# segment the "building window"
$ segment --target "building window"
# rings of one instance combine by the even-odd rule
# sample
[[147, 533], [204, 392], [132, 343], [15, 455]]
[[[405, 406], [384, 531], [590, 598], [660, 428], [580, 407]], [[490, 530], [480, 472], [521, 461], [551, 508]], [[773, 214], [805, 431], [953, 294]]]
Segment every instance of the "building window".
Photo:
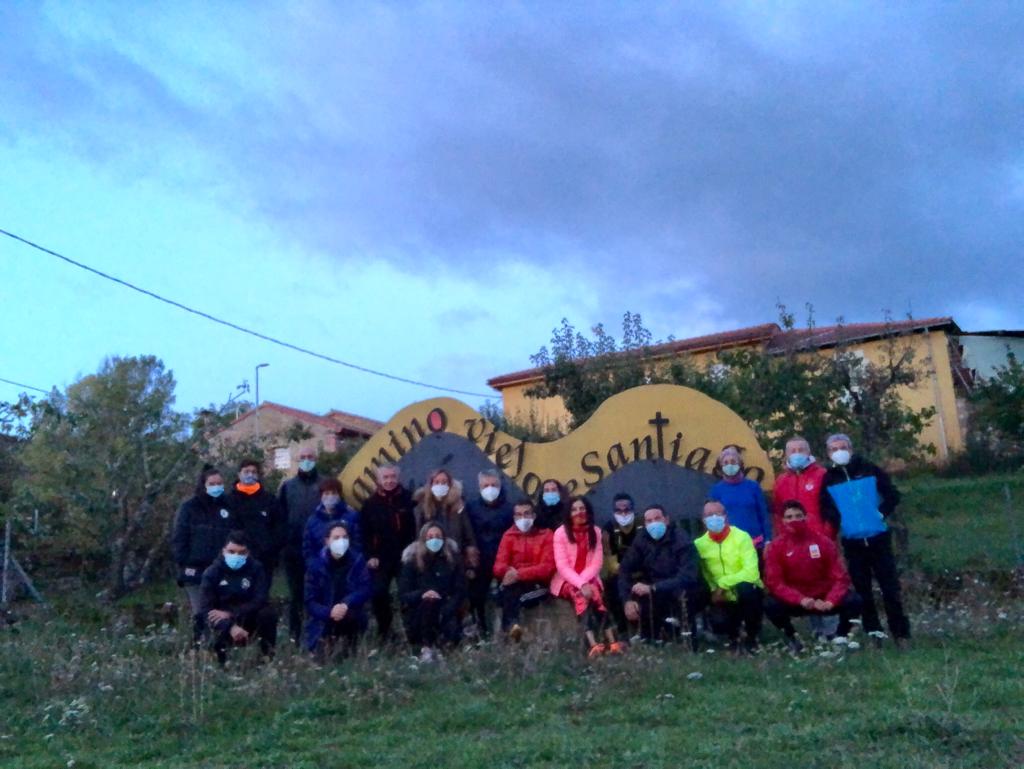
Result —
[[274, 468], [278, 470], [289, 470], [291, 467], [291, 455], [288, 447], [280, 447], [274, 449]]

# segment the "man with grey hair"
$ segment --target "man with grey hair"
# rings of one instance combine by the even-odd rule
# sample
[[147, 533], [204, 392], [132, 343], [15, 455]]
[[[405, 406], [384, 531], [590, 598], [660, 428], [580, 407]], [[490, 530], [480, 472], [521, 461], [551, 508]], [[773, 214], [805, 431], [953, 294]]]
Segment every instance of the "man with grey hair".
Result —
[[821, 508], [823, 513], [839, 521], [840, 537], [853, 587], [863, 600], [863, 629], [877, 638], [882, 638], [881, 625], [873, 598], [872, 581], [878, 581], [890, 630], [897, 645], [910, 637], [910, 625], [902, 604], [900, 583], [892, 548], [891, 535], [886, 519], [891, 515], [900, 499], [900, 494], [885, 471], [852, 451], [852, 441], [847, 434], [835, 433], [826, 439], [826, 450], [832, 466], [826, 471], [821, 497]]
[[799, 501], [805, 509], [809, 528], [834, 540], [837, 532], [836, 521], [824, 517], [820, 505], [821, 491], [826, 469], [819, 465], [811, 453], [810, 445], [806, 439], [800, 436], [794, 436], [785, 443], [785, 470], [776, 480], [773, 492], [773, 511], [772, 530], [781, 530], [781, 521], [785, 505], [788, 501]]
[[491, 626], [488, 605], [495, 562], [502, 536], [513, 524], [513, 504], [508, 500], [498, 469], [486, 468], [478, 474], [479, 495], [466, 504], [465, 510], [471, 525], [480, 553], [480, 563], [475, 575], [469, 582], [468, 590], [471, 609], [481, 635], [486, 638], [490, 635]]

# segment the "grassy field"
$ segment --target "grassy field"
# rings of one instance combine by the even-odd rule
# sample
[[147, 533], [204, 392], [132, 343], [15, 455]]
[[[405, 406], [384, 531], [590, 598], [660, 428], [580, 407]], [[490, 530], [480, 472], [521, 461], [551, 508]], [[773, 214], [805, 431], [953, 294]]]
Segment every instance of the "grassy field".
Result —
[[[1023, 484], [1012, 477], [962, 481], [919, 479], [904, 484], [911, 564], [920, 572], [908, 582], [923, 593], [933, 575], [966, 570], [976, 575], [938, 601], [910, 595], [916, 640], [910, 650], [864, 648], [841, 653], [821, 646], [796, 659], [783, 653], [773, 632], [766, 630], [766, 651], [756, 658], [735, 658], [721, 650], [695, 655], [679, 647], [635, 650], [625, 657], [588, 663], [571, 649], [494, 645], [463, 650], [437, 665], [421, 665], [401, 653], [368, 655], [320, 667], [285, 644], [273, 664], [261, 666], [243, 652], [225, 671], [185, 650], [185, 639], [171, 626], [138, 627], [130, 604], [105, 609], [75, 595], [55, 596], [55, 611], [19, 606], [20, 622], [0, 628], [0, 767], [489, 767], [824, 767], [995, 768], [1024, 766], [1024, 604], [1015, 585], [983, 577], [1011, 572], [1017, 555], [1001, 496], [1004, 481], [1024, 500]], [[180, 596], [166, 584], [138, 598], [136, 606]]]

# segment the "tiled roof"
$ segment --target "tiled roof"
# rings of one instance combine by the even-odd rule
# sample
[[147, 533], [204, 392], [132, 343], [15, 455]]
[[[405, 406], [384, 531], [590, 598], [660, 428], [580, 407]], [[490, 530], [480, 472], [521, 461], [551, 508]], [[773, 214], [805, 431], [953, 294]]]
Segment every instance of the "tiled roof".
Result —
[[[926, 329], [950, 328], [957, 333], [961, 332], [951, 317], [872, 323], [855, 323], [784, 331], [776, 322], [665, 343], [648, 348], [648, 354], [653, 357], [667, 357], [683, 353], [711, 352], [732, 347], [764, 343], [770, 352], [779, 352], [789, 349], [818, 349], [856, 341], [862, 341], [895, 333], [906, 333]], [[535, 367], [495, 377], [487, 381], [488, 385], [499, 390], [511, 385], [539, 380], [543, 374], [543, 367]], [[628, 355], [632, 353], [624, 352], [616, 355]]]
[[[346, 431], [368, 436], [376, 432], [384, 425], [378, 421], [337, 410], [332, 410], [326, 415], [321, 415], [269, 401], [262, 401], [258, 409], [275, 411], [301, 422], [320, 425], [334, 432]], [[256, 409], [252, 409], [239, 417], [231, 424], [237, 424], [256, 413]]]

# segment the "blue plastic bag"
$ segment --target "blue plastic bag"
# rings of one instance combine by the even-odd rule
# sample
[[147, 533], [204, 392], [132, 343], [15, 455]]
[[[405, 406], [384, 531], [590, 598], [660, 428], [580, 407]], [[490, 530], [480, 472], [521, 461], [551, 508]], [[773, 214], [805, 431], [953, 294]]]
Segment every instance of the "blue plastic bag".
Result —
[[879, 509], [881, 499], [877, 489], [877, 482], [874, 476], [849, 481], [827, 487], [839, 511], [841, 523], [841, 537], [846, 538], [869, 538], [887, 530], [887, 525]]

